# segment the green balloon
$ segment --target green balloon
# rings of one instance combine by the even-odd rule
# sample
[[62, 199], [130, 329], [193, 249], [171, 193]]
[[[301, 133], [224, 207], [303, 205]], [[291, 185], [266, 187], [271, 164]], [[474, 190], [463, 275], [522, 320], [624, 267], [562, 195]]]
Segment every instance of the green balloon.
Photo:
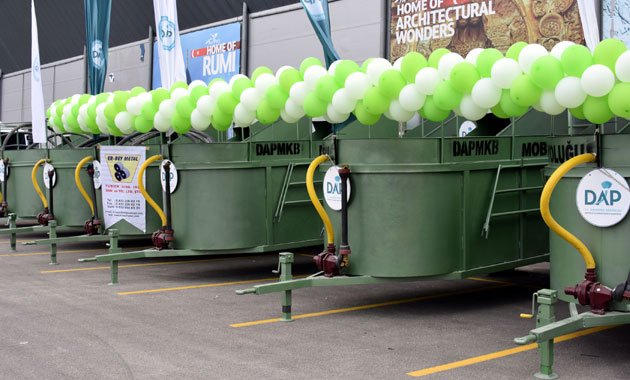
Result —
[[113, 103], [109, 103], [105, 106], [104, 111], [104, 115], [106, 119], [111, 120], [113, 121], [119, 111], [116, 108], [115, 104]]
[[495, 62], [503, 58], [503, 54], [498, 50], [494, 48], [489, 48], [483, 50], [479, 55], [476, 63], [481, 77], [491, 77], [491, 69]]
[[450, 77], [450, 81], [452, 86], [458, 91], [465, 94], [470, 94], [476, 82], [480, 80], [480, 76], [478, 72], [476, 66], [469, 62], [465, 61], [459, 63], [454, 66], [451, 72]]
[[402, 59], [401, 64], [401, 71], [405, 79], [409, 83], [415, 83], [415, 78], [417, 74], [420, 70], [428, 65], [428, 61], [421, 53], [415, 52], [410, 52], [405, 55]]
[[630, 83], [617, 83], [611, 92], [608, 96], [608, 104], [610, 109], [614, 115], [630, 120]]
[[569, 111], [571, 114], [573, 116], [578, 119], [585, 120], [586, 118], [584, 114], [583, 107], [583, 105], [580, 106], [575, 108], [569, 109]]
[[302, 80], [302, 76], [298, 70], [292, 67], [283, 70], [278, 79], [279, 85], [283, 92], [289, 94], [291, 87], [296, 83]]
[[261, 124], [266, 125], [270, 125], [277, 121], [280, 116], [280, 110], [272, 107], [267, 101], [266, 99], [263, 99], [257, 108], [256, 113], [256, 117]]
[[46, 118], [51, 118], [51, 110], [52, 104], [51, 107], [47, 108], [46, 113]]
[[142, 93], [146, 92], [146, 91], [143, 87], [137, 86], [136, 86], [131, 89], [130, 94], [133, 97], [137, 96]]
[[509, 119], [510, 117], [501, 107], [500, 103], [491, 109], [491, 110], [493, 114], [499, 118], [504, 119]]
[[187, 83], [180, 81], [174, 83], [173, 84], [170, 89], [171, 94], [175, 89], [179, 88], [188, 89], [188, 87]]
[[510, 90], [503, 90], [499, 104], [501, 108], [508, 117], [518, 117], [524, 115], [528, 111], [529, 107], [527, 106], [522, 106], [514, 102]]
[[435, 122], [440, 122], [445, 120], [450, 115], [450, 111], [442, 109], [438, 107], [434, 100], [434, 96], [427, 96], [424, 104], [420, 111], [421, 116], [425, 119]]
[[620, 40], [614, 38], [610, 38], [602, 41], [596, 46], [593, 55], [593, 59], [595, 64], [601, 64], [609, 67], [614, 73], [615, 71], [616, 62], [620, 55], [624, 53], [627, 49], [625, 43]]
[[336, 81], [334, 77], [330, 75], [324, 75], [317, 80], [315, 91], [316, 94], [320, 100], [326, 103], [331, 103], [334, 93], [340, 88]]
[[253, 87], [252, 81], [248, 78], [243, 77], [235, 80], [232, 85], [232, 92], [233, 96], [237, 99], [240, 99], [242, 92], [249, 88]]
[[327, 105], [318, 98], [315, 92], [310, 92], [305, 96], [304, 101], [304, 110], [306, 115], [312, 118], [320, 117], [326, 114], [327, 109]]
[[[182, 117], [186, 119], [190, 119], [191, 114], [195, 107], [195, 103], [191, 96], [183, 96], [176, 101], [176, 112]], [[147, 118], [149, 121], [153, 119]], [[147, 103], [152, 105], [153, 107], [152, 103]], [[144, 111], [144, 106], [143, 109]]]
[[538, 58], [532, 65], [530, 74], [532, 81], [539, 87], [545, 90], [550, 91], [554, 90], [559, 81], [564, 77], [564, 73], [561, 62], [553, 56], [549, 55]]
[[78, 104], [76, 104], [71, 107], [71, 112], [74, 118], [76, 118], [78, 117], [79, 109], [80, 105]]
[[267, 90], [265, 94], [265, 98], [269, 106], [275, 109], [279, 110], [283, 108], [285, 104], [288, 99], [288, 95], [283, 91], [279, 85], [271, 85]]
[[88, 94], [84, 94], [80, 96], [79, 101], [79, 105], [81, 105], [85, 104], [89, 101], [92, 96], [93, 95]]
[[56, 116], [60, 117], [61, 118], [63, 114], [63, 109], [65, 105], [64, 104], [60, 104], [56, 109]]
[[339, 85], [339, 86], [343, 87], [348, 76], [353, 73], [359, 71], [360, 69], [359, 65], [355, 62], [351, 60], [341, 60], [337, 65], [334, 71], [334, 75], [335, 79]]
[[141, 133], [146, 133], [150, 131], [153, 127], [153, 125], [152, 121], [148, 120], [141, 116], [139, 116], [135, 118], [134, 122], [134, 126], [135, 130]]
[[95, 104], [97, 105], [102, 103], [106, 101], [109, 97], [109, 94], [107, 93], [102, 93], [98, 95], [96, 95], [96, 97]]
[[125, 111], [126, 109], [126, 104], [130, 96], [128, 92], [124, 91], [117, 91], [115, 92], [114, 93], [114, 103], [116, 107], [119, 111]]
[[225, 92], [220, 95], [217, 99], [217, 106], [221, 111], [223, 113], [232, 117], [234, 110], [238, 104], [238, 100], [229, 92]]
[[152, 102], [147, 102], [142, 106], [141, 111], [141, 115], [146, 119], [152, 121], [154, 120], [155, 113], [157, 112], [157, 107], [154, 106]]
[[222, 112], [216, 108], [212, 115], [211, 120], [213, 126], [216, 130], [221, 131], [227, 131], [230, 127], [232, 123], [232, 117]]
[[[513, 102], [521, 107], [531, 107], [539, 101], [543, 91], [537, 86], [534, 83], [529, 75], [525, 74], [522, 74], [515, 79], [510, 90], [510, 94]], [[505, 107], [502, 108], [509, 114], [511, 113]]]
[[213, 79], [209, 82], [207, 87], [210, 88], [214, 83], [219, 82], [225, 82], [225, 80], [221, 78], [218, 77]]
[[459, 106], [463, 98], [463, 94], [457, 91], [453, 86], [451, 81], [443, 81], [438, 84], [434, 90], [433, 99], [434, 104], [441, 109], [447, 111], [451, 111]]
[[360, 68], [360, 71], [364, 73], [367, 73], [367, 68], [371, 62], [372, 62], [373, 58], [369, 58], [363, 62]]
[[171, 118], [171, 124], [175, 132], [181, 135], [187, 133], [191, 128], [191, 126], [190, 119], [184, 117], [177, 112], [174, 112]]
[[439, 60], [446, 54], [450, 53], [449, 49], [443, 48], [438, 48], [431, 53], [428, 60], [428, 64], [429, 66], [437, 69], [438, 67]]
[[390, 104], [390, 100], [380, 91], [379, 87], [370, 87], [364, 95], [363, 104], [368, 112], [374, 115], [380, 115], [387, 111]]
[[68, 126], [70, 130], [70, 132], [78, 133], [82, 133], [80, 126], [76, 117], [72, 116], [67, 119]]
[[116, 126], [113, 120], [106, 119], [107, 127], [108, 130], [111, 135], [119, 137], [124, 135]]
[[584, 71], [593, 64], [593, 57], [589, 49], [585, 46], [576, 44], [570, 46], [565, 49], [561, 57], [561, 62], [564, 72], [569, 76], [581, 77]]
[[382, 73], [380, 77], [378, 86], [380, 89], [381, 93], [391, 100], [398, 99], [401, 91], [407, 84], [407, 83], [402, 73], [397, 70], [391, 69]]
[[305, 72], [309, 67], [314, 66], [319, 66], [323, 67], [323, 65], [321, 61], [317, 58], [313, 57], [309, 57], [309, 58], [304, 59], [300, 65], [300, 67], [299, 71], [302, 77], [303, 77]]
[[369, 126], [369, 125], [373, 125], [378, 122], [381, 116], [370, 113], [365, 106], [362, 101], [358, 101], [356, 106], [354, 112], [353, 112], [357, 119], [361, 124]]
[[158, 108], [162, 101], [163, 101], [170, 98], [170, 94], [169, 91], [163, 88], [158, 88], [158, 89], [151, 91], [151, 96], [153, 105], [157, 108]]
[[253, 72], [251, 78], [252, 82], [255, 83], [256, 79], [261, 75], [265, 73], [268, 73], [273, 75], [273, 71], [269, 68], [265, 66], [263, 66], [256, 68]]
[[208, 95], [208, 87], [199, 85], [201, 86], [197, 86], [190, 90], [190, 97], [195, 105], [200, 97], [206, 95]]
[[522, 49], [528, 45], [526, 42], [520, 41], [514, 44], [507, 50], [506, 55], [507, 58], [510, 58], [518, 62], [519, 56]]
[[86, 121], [87, 126], [93, 134], [99, 134], [101, 133], [96, 122], [95, 118], [88, 117]]
[[585, 118], [590, 122], [594, 124], [602, 124], [607, 122], [615, 116], [609, 107], [607, 96], [601, 97], [594, 97], [588, 96], [586, 100], [583, 105], [583, 110]]

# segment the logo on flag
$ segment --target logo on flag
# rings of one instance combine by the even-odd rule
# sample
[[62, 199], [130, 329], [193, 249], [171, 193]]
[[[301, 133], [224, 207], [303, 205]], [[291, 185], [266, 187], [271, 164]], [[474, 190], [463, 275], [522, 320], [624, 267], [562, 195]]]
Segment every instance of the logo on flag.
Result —
[[173, 49], [175, 45], [175, 30], [176, 28], [175, 23], [169, 20], [167, 16], [162, 16], [159, 23], [159, 37], [161, 45], [163, 50], [169, 51]]
[[35, 56], [35, 57], [32, 64], [33, 76], [34, 79], [38, 82], [40, 82], [41, 78], [41, 73], [39, 56]]
[[103, 55], [103, 45], [101, 40], [96, 39], [92, 42], [91, 49], [91, 56], [94, 66], [101, 68], [104, 64]]

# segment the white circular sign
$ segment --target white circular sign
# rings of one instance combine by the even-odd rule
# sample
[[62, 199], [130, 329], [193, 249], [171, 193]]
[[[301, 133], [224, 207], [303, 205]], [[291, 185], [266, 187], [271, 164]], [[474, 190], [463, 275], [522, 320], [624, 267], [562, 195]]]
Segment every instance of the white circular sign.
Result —
[[165, 171], [164, 166], [167, 162], [171, 164], [169, 170], [170, 178], [169, 184], [170, 188], [171, 195], [175, 190], [177, 186], [178, 182], [178, 176], [176, 168], [174, 164], [169, 160], [163, 160], [160, 166], [160, 176], [163, 192], [166, 192], [166, 169]]
[[582, 178], [578, 186], [576, 194], [576, 201], [577, 207], [582, 217], [589, 223], [598, 227], [609, 227], [618, 223], [624, 219], [630, 208], [630, 189], [627, 182], [623, 176], [612, 170], [604, 168], [600, 168], [590, 172]]
[[[338, 173], [340, 167], [336, 166], [331, 166], [327, 171], [324, 178], [323, 185], [323, 190], [324, 198], [327, 204], [332, 210], [339, 211], [341, 210], [341, 202], [342, 196], [341, 179]], [[348, 179], [347, 186], [347, 199], [349, 202], [351, 191], [350, 181]]]
[[473, 122], [469, 120], [467, 120], [460, 125], [459, 132], [459, 137], [464, 137], [477, 128], [477, 125]]
[[99, 161], [95, 159], [92, 163], [94, 171], [93, 177], [93, 181], [95, 189], [97, 189], [101, 188], [102, 184], [101, 177], [101, 166]]
[[46, 188], [50, 189], [49, 182], [49, 172], [51, 171], [53, 172], [52, 181], [52, 186], [54, 187], [56, 183], [56, 173], [55, 169], [53, 165], [49, 163], [46, 163], [43, 168], [43, 181]]
[[[9, 167], [7, 164], [5, 167], [5, 163], [4, 160], [0, 159], [0, 182], [4, 182], [5, 180], [5, 173], [7, 177], [8, 175]], [[6, 170], [6, 174], [5, 172]]]

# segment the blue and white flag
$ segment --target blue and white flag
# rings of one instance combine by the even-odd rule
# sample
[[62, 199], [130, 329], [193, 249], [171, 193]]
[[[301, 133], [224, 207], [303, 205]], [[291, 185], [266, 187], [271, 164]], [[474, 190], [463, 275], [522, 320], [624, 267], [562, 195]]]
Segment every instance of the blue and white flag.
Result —
[[36, 143], [46, 143], [47, 138], [46, 127], [41, 70], [38, 40], [38, 31], [34, 4], [34, 0], [32, 0], [31, 13], [32, 18], [31, 39], [31, 60], [32, 64], [31, 71], [31, 111], [32, 129], [33, 141]]
[[84, 0], [86, 29], [86, 48], [88, 55], [88, 70], [89, 88], [90, 94], [94, 95], [99, 94], [103, 91], [107, 68], [109, 40], [111, 9], [111, 0]]
[[160, 82], [162, 87], [169, 88], [177, 81], [186, 82], [186, 69], [183, 56], [178, 24], [177, 11], [177, 4], [176, 0], [154, 0], [154, 4], [155, 22], [157, 30], [157, 53], [159, 61], [160, 75]]
[[339, 60], [340, 58], [334, 47], [332, 40], [329, 13], [328, 0], [300, 0], [318, 37], [323, 47], [327, 66], [336, 60]]

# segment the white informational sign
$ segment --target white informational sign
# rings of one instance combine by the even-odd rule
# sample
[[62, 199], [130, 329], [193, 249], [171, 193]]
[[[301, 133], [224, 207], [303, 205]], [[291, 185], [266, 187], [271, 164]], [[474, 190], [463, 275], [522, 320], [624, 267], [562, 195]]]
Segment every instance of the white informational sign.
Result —
[[624, 219], [628, 212], [630, 207], [630, 190], [627, 181], [618, 173], [609, 169], [601, 168], [592, 171], [582, 178], [578, 186], [576, 194], [576, 199], [577, 207], [582, 217], [589, 223], [598, 227], [609, 227], [618, 223]]
[[169, 172], [170, 176], [170, 184], [169, 182], [170, 190], [170, 194], [174, 193], [178, 183], [178, 177], [177, 170], [174, 164], [169, 160], [163, 160], [160, 165], [160, 172], [161, 184], [163, 192], [166, 192], [166, 172], [164, 166], [168, 161], [170, 164]]
[[[340, 211], [342, 206], [341, 203], [342, 196], [341, 179], [338, 173], [339, 167], [337, 166], [333, 166], [328, 169], [325, 175], [323, 183], [323, 190], [324, 198], [327, 204], [331, 209], [336, 211]], [[351, 191], [350, 180], [347, 183], [347, 199], [349, 202]]]
[[459, 132], [459, 137], [464, 137], [477, 128], [477, 125], [473, 122], [469, 120], [467, 120], [460, 125]]
[[94, 171], [93, 180], [94, 185], [95, 189], [100, 189], [102, 185], [101, 178], [101, 166], [99, 161], [95, 159], [92, 163]]
[[100, 173], [99, 177], [102, 185], [102, 199], [105, 225], [106, 229], [123, 219], [142, 231], [146, 233], [146, 202], [138, 188], [138, 180], [137, 176], [140, 166], [144, 163], [146, 155], [146, 147], [130, 146], [100, 146]]
[[[4, 182], [5, 180], [5, 174], [8, 175], [8, 166], [5, 166], [5, 164], [4, 160], [0, 159], [0, 182]], [[5, 172], [6, 170], [6, 174]]]
[[43, 180], [44, 184], [47, 189], [50, 189], [50, 179], [49, 174], [52, 170], [52, 186], [54, 187], [56, 184], [56, 171], [53, 165], [49, 163], [46, 163], [43, 168]]

